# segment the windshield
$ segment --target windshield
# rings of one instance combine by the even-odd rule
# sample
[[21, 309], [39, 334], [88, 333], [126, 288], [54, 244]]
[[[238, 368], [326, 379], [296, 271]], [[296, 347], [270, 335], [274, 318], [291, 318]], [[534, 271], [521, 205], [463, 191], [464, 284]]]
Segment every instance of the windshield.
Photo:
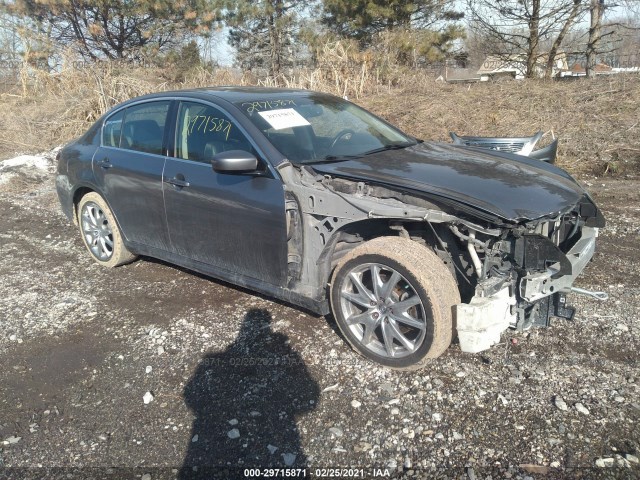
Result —
[[270, 94], [268, 99], [257, 99], [234, 103], [242, 112], [247, 115], [276, 148], [293, 163], [300, 164], [346, 160], [389, 149], [402, 148], [415, 144], [417, 142], [360, 107], [339, 98], [320, 94], [312, 94], [307, 96], [289, 95], [285, 91], [282, 96], [277, 98]]

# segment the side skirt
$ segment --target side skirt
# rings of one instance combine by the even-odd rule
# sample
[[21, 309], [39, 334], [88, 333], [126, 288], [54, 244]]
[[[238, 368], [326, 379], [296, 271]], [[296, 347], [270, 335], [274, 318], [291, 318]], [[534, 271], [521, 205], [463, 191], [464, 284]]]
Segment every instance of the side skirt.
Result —
[[274, 285], [246, 276], [207, 264], [193, 260], [171, 252], [128, 241], [125, 246], [133, 253], [159, 259], [216, 279], [270, 296], [310, 311], [319, 315], [326, 315], [330, 313], [328, 299], [316, 299], [305, 296], [289, 289]]

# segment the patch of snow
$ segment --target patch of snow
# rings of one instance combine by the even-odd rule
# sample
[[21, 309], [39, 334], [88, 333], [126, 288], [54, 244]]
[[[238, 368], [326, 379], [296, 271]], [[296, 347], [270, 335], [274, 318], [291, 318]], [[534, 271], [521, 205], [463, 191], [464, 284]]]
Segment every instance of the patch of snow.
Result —
[[0, 185], [1, 185], [8, 182], [11, 178], [15, 177], [15, 174], [9, 172], [5, 172], [3, 173], [0, 169]]
[[16, 157], [2, 161], [0, 163], [0, 172], [8, 168], [17, 167], [33, 167], [45, 171], [48, 169], [49, 163], [49, 159], [43, 155], [21, 155]]
[[59, 148], [36, 155], [21, 155], [5, 160], [0, 160], [0, 185], [8, 183], [12, 179], [21, 173], [30, 176], [33, 174], [37, 177], [52, 171], [55, 161], [55, 157]]

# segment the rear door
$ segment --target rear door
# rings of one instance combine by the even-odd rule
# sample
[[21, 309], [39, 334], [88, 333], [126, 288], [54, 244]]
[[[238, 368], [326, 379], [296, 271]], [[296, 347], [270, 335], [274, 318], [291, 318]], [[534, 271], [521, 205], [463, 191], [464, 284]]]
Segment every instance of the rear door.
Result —
[[[233, 274], [238, 274], [282, 286], [286, 280], [286, 235], [284, 189], [281, 180], [271, 175], [266, 163], [242, 130], [229, 116], [216, 107], [200, 103], [183, 101], [179, 104], [175, 140], [175, 156], [166, 160], [163, 183], [166, 214], [171, 243], [175, 253], [219, 268]], [[213, 170], [210, 162], [213, 155], [227, 150], [246, 150], [257, 156], [261, 164], [259, 172], [249, 174], [219, 173]]]
[[165, 250], [170, 249], [164, 210], [162, 186], [162, 175], [166, 159], [164, 143], [168, 114], [171, 104], [168, 99], [137, 104], [117, 112], [105, 121], [102, 134], [102, 145], [96, 152], [93, 159], [93, 168], [97, 183], [114, 213], [125, 238], [129, 241]]

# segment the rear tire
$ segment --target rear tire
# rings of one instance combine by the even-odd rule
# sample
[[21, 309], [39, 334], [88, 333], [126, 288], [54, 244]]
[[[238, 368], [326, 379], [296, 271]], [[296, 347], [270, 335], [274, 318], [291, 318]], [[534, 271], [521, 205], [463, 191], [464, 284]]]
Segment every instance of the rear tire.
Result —
[[367, 242], [353, 249], [339, 262], [332, 277], [330, 295], [333, 314], [342, 333], [353, 348], [367, 358], [387, 367], [404, 370], [422, 369], [431, 359], [441, 356], [451, 343], [453, 331], [453, 306], [460, 302], [459, 290], [451, 273], [441, 260], [428, 248], [410, 240], [399, 237], [381, 237]]
[[82, 197], [77, 206], [77, 216], [79, 229], [84, 244], [94, 260], [103, 266], [111, 268], [128, 263], [137, 257], [127, 250], [123, 242], [120, 230], [110, 209], [102, 197], [93, 191]]

